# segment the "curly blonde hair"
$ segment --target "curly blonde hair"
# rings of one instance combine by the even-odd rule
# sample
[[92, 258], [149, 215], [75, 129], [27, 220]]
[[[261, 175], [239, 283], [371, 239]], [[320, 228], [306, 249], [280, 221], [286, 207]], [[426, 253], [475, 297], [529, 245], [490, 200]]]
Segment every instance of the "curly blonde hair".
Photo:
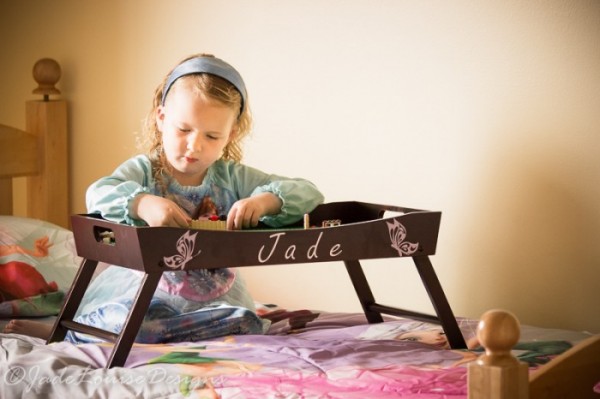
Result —
[[[252, 117], [247, 98], [242, 109], [242, 96], [232, 83], [220, 77], [206, 73], [200, 73], [180, 77], [172, 86], [186, 84], [189, 88], [211, 100], [240, 111], [234, 128], [234, 132], [229, 143], [225, 146], [221, 159], [241, 162], [243, 155], [241, 142], [250, 132], [252, 124]], [[166, 184], [163, 177], [170, 174], [170, 166], [165, 156], [162, 144], [162, 133], [158, 128], [156, 119], [157, 109], [161, 104], [164, 87], [169, 76], [177, 66], [184, 62], [197, 57], [215, 57], [210, 54], [196, 54], [183, 59], [172, 69], [167, 74], [155, 90], [151, 108], [143, 122], [142, 131], [142, 139], [139, 144], [143, 151], [147, 153], [152, 163], [154, 177], [164, 195], [166, 191]]]

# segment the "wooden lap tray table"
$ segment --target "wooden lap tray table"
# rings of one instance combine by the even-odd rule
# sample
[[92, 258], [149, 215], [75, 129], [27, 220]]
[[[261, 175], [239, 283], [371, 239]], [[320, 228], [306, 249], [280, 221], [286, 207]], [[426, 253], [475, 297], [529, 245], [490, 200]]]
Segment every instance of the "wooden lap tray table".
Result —
[[[136, 227], [107, 221], [96, 215], [75, 215], [71, 218], [77, 253], [84, 259], [53, 328], [47, 343], [64, 340], [68, 330], [89, 334], [115, 344], [106, 366], [107, 368], [124, 365], [162, 274], [166, 271], [256, 266], [266, 265], [340, 261], [344, 263], [369, 323], [383, 322], [382, 314], [412, 318], [441, 324], [452, 349], [466, 348], [466, 344], [429, 258], [436, 250], [441, 213], [400, 207], [358, 202], [335, 202], [319, 205], [309, 216], [311, 227], [306, 229], [300, 224], [288, 228], [233, 231], [200, 230], [168, 227]], [[120, 334], [116, 334], [75, 322], [74, 317], [99, 261], [144, 272], [141, 284]], [[437, 315], [430, 315], [377, 303], [363, 271], [360, 259], [407, 257], [412, 258]], [[332, 226], [331, 220], [340, 220], [341, 224]]]

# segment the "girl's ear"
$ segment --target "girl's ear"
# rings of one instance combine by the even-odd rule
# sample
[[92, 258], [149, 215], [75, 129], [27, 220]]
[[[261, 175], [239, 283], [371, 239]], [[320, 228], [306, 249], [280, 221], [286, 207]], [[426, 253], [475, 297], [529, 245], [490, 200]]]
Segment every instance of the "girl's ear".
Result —
[[238, 125], [236, 124], [235, 124], [230, 132], [228, 140], [228, 144], [235, 140], [237, 136], [239, 129]]
[[230, 132], [229, 137], [227, 141], [227, 143], [223, 149], [222, 156], [223, 159], [227, 160], [231, 159], [231, 153], [230, 151], [232, 143], [234, 143], [237, 137], [238, 133], [238, 129], [237, 125], [234, 125], [234, 126]]
[[164, 111], [164, 106], [160, 105], [156, 108], [155, 115], [156, 124], [158, 129], [158, 130], [162, 132], [163, 128], [164, 120], [165, 116]]

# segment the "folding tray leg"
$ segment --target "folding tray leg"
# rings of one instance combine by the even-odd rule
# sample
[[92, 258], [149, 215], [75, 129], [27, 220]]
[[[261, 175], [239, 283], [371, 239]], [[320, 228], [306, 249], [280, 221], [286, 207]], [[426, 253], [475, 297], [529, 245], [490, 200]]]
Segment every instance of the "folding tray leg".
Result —
[[381, 313], [371, 310], [370, 305], [374, 304], [375, 300], [359, 260], [346, 260], [344, 262], [347, 270], [360, 302], [366, 317], [369, 323], [377, 323], [384, 322]]
[[124, 323], [123, 328], [114, 345], [113, 350], [108, 360], [105, 368], [120, 367], [124, 365], [128, 355], [134, 342], [147, 311], [153, 296], [163, 273], [146, 273], [143, 278], [127, 318]]
[[[151, 300], [159, 283], [162, 273], [154, 273], [150, 274], [145, 274], [138, 289], [128, 316], [124, 323], [121, 333], [117, 335], [111, 355], [110, 355], [105, 368], [120, 367], [124, 365], [145, 316]], [[73, 321], [75, 315], [92, 278], [98, 262], [90, 259], [84, 259], [79, 269], [72, 286], [52, 330], [47, 342], [48, 343], [64, 340], [69, 329], [61, 322], [66, 321]], [[94, 335], [92, 331], [87, 332]]]
[[63, 306], [56, 320], [51, 333], [46, 343], [48, 343], [65, 340], [64, 339], [67, 333], [68, 329], [60, 323], [65, 320], [72, 321], [76, 313], [95, 271], [98, 262], [93, 260], [84, 259], [78, 271], [72, 286], [66, 298]]
[[466, 348], [466, 344], [462, 334], [439, 281], [430, 260], [427, 256], [414, 256], [413, 259], [420, 276], [429, 296], [436, 313], [449, 342], [451, 348], [456, 349], [462, 349]]

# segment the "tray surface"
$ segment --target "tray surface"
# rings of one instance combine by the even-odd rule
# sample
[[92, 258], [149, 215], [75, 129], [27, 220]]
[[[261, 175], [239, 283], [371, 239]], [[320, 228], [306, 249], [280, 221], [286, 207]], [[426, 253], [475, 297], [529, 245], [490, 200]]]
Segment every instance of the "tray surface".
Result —
[[[266, 228], [237, 231], [163, 227], [136, 227], [107, 221], [95, 215], [74, 215], [72, 221], [77, 251], [81, 257], [150, 272], [162, 272], [166, 270], [189, 270], [193, 269], [336, 261], [362, 259], [433, 255], [436, 249], [441, 213], [357, 202], [340, 202], [321, 205], [308, 215], [311, 227], [305, 228], [299, 224], [278, 229]], [[331, 221], [340, 221], [340, 225], [331, 225]], [[394, 212], [394, 216], [386, 216], [386, 212]]]

